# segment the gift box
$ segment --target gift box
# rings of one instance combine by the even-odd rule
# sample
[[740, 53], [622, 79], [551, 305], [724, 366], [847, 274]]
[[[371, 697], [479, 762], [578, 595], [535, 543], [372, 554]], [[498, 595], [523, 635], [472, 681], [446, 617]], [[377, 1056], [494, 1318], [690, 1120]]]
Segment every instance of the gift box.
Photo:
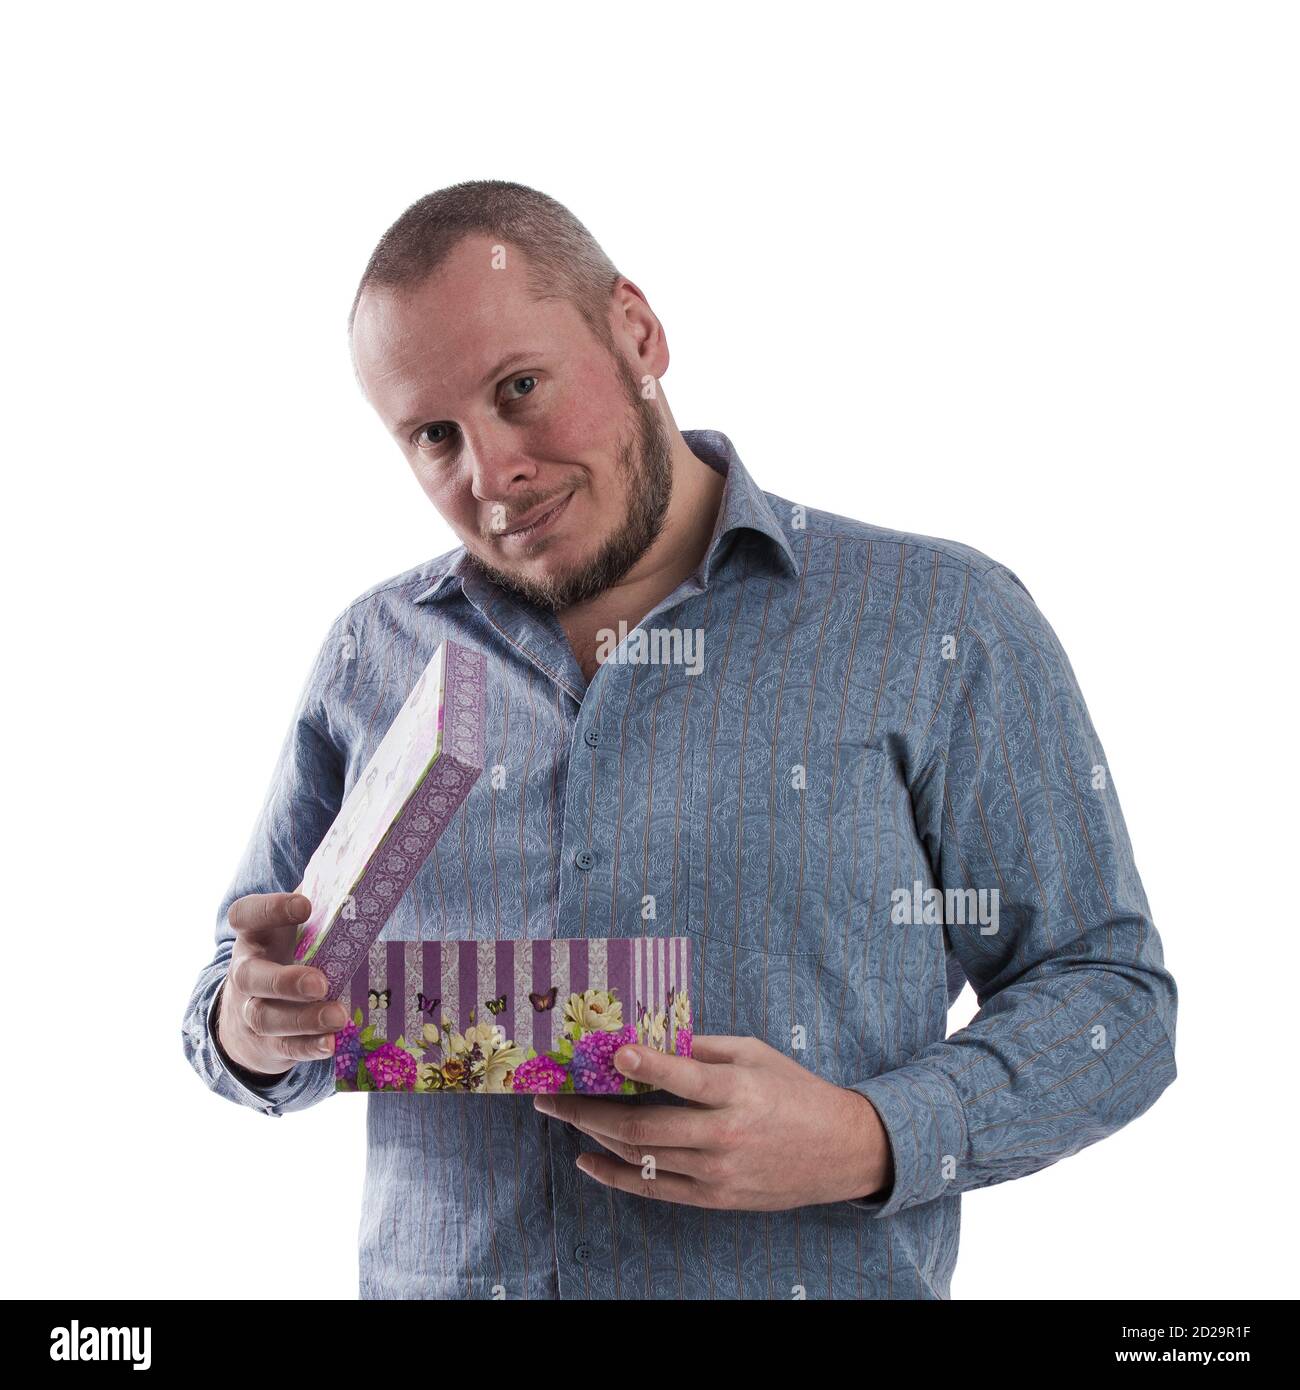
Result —
[[388, 919], [484, 768], [486, 664], [483, 654], [447, 639], [438, 647], [373, 754], [347, 794], [332, 825], [309, 861], [297, 890], [310, 901], [311, 913], [296, 934], [294, 961], [321, 969], [329, 983], [327, 998], [338, 999], [365, 964]]
[[369, 948], [365, 969], [354, 974], [345, 1000], [353, 1015], [336, 1037], [335, 1067], [336, 1091], [466, 1092], [479, 1095], [554, 1092], [609, 1095], [648, 1092], [657, 1087], [625, 1077], [611, 1063], [616, 1048], [634, 1041], [680, 1057], [691, 1055], [690, 938], [565, 938], [378, 942]]

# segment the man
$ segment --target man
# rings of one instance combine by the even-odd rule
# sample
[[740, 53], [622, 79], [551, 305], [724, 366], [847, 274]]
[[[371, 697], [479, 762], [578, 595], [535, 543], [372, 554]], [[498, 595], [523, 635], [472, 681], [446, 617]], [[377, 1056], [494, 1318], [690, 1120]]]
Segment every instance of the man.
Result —
[[[1039, 1170], [1133, 1120], [1174, 1080], [1175, 983], [1167, 972], [1104, 757], [1064, 652], [1017, 577], [975, 550], [819, 512], [760, 490], [723, 433], [679, 430], [658, 384], [669, 364], [664, 330], [643, 296], [560, 204], [520, 185], [475, 181], [420, 199], [385, 234], [361, 279], [350, 325], [357, 378], [461, 547], [361, 594], [331, 624], [299, 702], [258, 824], [218, 914], [216, 957], [202, 972], [186, 1016], [186, 1055], [214, 1091], [277, 1116], [330, 1096], [342, 1006], [311, 1001], [320, 972], [290, 963], [302, 869], [436, 646], [448, 636], [486, 652], [491, 672], [488, 758], [497, 775], [480, 781], [385, 929], [387, 939], [686, 935], [693, 941], [694, 1056], [623, 1046], [615, 1064], [663, 1089], [629, 1098], [371, 1094], [359, 1267], [362, 1298], [948, 1298], [963, 1193]], [[636, 630], [677, 629], [696, 661], [647, 662]], [[970, 1026], [945, 1038], [947, 1010], [968, 978], [982, 1007]]]

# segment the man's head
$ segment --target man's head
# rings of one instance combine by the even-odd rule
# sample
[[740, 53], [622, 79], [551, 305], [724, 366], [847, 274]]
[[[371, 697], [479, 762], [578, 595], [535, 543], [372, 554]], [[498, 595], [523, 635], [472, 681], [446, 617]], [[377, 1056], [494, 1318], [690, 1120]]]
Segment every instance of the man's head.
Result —
[[656, 386], [669, 361], [662, 330], [640, 291], [619, 274], [583, 226], [553, 198], [515, 184], [485, 181], [458, 185], [429, 195], [407, 209], [380, 241], [361, 279], [349, 320], [356, 371], [366, 395], [405, 454], [421, 487], [486, 574], [533, 603], [556, 612], [601, 593], [629, 573], [661, 533], [672, 495], [674, 426]]

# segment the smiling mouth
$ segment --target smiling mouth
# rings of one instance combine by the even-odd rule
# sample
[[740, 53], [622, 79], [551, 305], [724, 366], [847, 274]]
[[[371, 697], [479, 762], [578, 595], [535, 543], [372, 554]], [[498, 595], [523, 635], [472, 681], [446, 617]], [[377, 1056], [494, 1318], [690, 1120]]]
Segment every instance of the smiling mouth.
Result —
[[502, 538], [523, 541], [531, 539], [554, 524], [567, 508], [568, 503], [573, 495], [572, 491], [550, 509], [527, 526], [502, 533]]

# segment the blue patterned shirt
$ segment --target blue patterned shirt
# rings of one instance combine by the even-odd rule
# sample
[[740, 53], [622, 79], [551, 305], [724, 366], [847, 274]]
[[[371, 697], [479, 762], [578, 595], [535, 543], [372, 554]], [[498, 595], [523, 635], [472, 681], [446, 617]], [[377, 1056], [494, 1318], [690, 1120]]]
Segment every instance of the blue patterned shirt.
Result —
[[[184, 1053], [209, 1088], [275, 1117], [333, 1096], [333, 1058], [302, 1063], [270, 1086], [245, 1085], [213, 1044], [210, 1011], [231, 957], [230, 903], [248, 892], [290, 891], [423, 667], [447, 636], [489, 657], [488, 762], [504, 772], [479, 781], [385, 928], [383, 939], [691, 936], [695, 1033], [752, 1035], [875, 1105], [893, 1148], [893, 1187], [877, 1198], [766, 1212], [716, 1210], [651, 1200], [602, 1186], [574, 1166], [597, 1142], [535, 1111], [531, 1097], [371, 1093], [366, 1097], [368, 1149], [359, 1250], [361, 1298], [949, 1298], [963, 1193], [1032, 1173], [1106, 1136], [1145, 1111], [1173, 1079], [1177, 995], [1134, 861], [1112, 778], [1065, 652], [1017, 576], [966, 545], [878, 528], [762, 492], [721, 432], [684, 431], [690, 449], [726, 477], [714, 534], [701, 565], [638, 626], [677, 629], [703, 643], [693, 664], [605, 660], [588, 685], [558, 622], [467, 568], [463, 547], [369, 589], [332, 622], [304, 687], [254, 830], [217, 913], [215, 957], [202, 970], [184, 1016]], [[968, 980], [981, 1006], [972, 1023], [947, 1037], [948, 1010]], [[625, 1104], [666, 1103], [663, 1093], [626, 1098]]]

